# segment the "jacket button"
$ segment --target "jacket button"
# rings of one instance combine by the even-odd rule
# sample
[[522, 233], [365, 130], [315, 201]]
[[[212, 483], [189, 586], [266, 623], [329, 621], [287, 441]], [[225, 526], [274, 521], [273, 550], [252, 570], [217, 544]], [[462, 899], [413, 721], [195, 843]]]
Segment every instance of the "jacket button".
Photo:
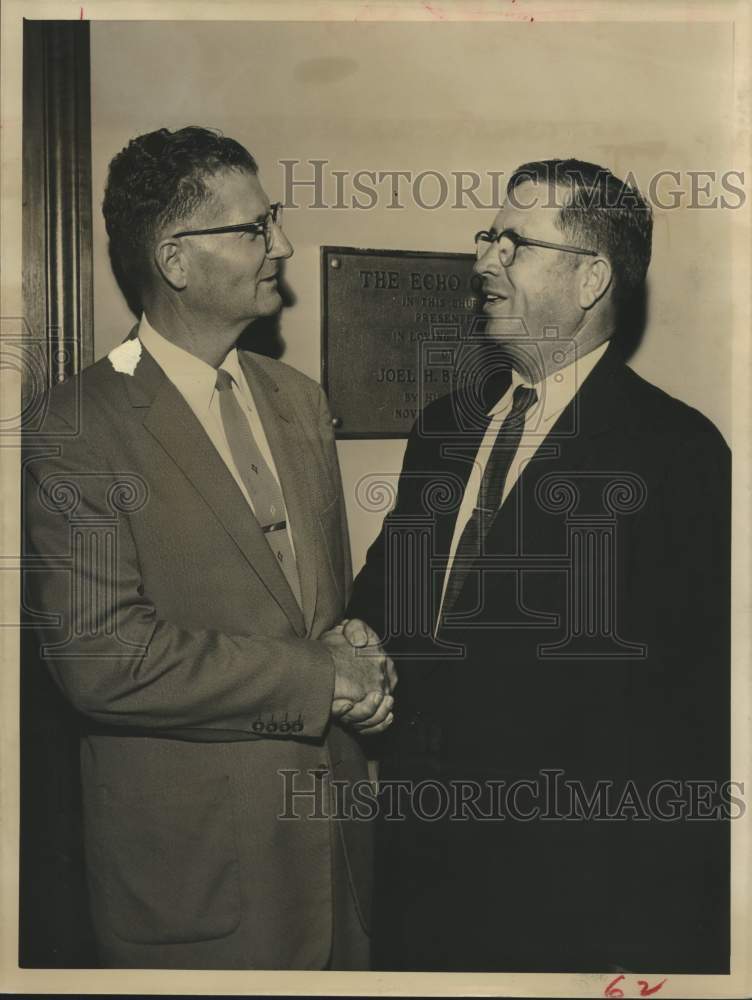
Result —
[[252, 724], [252, 730], [258, 733], [264, 731], [264, 724], [259, 719]]
[[275, 733], [278, 727], [276, 722], [271, 722], [266, 725], [266, 733]]

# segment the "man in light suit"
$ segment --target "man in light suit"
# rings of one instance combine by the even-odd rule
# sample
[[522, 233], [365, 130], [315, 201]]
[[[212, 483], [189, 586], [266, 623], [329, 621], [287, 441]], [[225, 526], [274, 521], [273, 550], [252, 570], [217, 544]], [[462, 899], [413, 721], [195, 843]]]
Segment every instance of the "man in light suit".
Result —
[[[381, 785], [385, 796], [393, 779], [424, 791], [401, 807], [402, 820], [384, 818], [377, 850], [376, 967], [395, 969], [489, 970], [559, 972], [727, 972], [729, 960], [729, 824], [722, 783], [729, 777], [729, 607], [730, 453], [719, 432], [703, 415], [640, 378], [621, 358], [619, 341], [639, 333], [633, 325], [651, 254], [652, 212], [639, 193], [603, 168], [575, 160], [526, 163], [510, 177], [506, 200], [490, 229], [476, 234], [476, 273], [484, 286], [483, 328], [499, 356], [478, 366], [472, 343], [459, 348], [456, 391], [425, 409], [409, 437], [396, 502], [356, 581], [349, 613], [364, 616], [388, 641], [401, 671], [396, 724], [386, 735]], [[430, 618], [418, 636], [416, 594], [423, 593]], [[417, 563], [430, 531], [432, 559]]]
[[23, 464], [26, 523], [34, 561], [27, 580], [30, 607], [46, 616], [40, 651], [61, 690], [83, 717], [81, 761], [87, 877], [101, 961], [105, 966], [173, 968], [368, 968], [371, 856], [368, 825], [334, 821], [329, 795], [332, 778], [351, 784], [368, 776], [358, 737], [381, 732], [390, 724], [395, 671], [362, 622], [341, 623], [351, 583], [350, 555], [340, 477], [327, 403], [318, 385], [286, 365], [234, 348], [249, 323], [280, 310], [279, 268], [293, 250], [281, 228], [280, 207], [270, 205], [249, 152], [230, 139], [199, 127], [171, 132], [164, 129], [134, 139], [112, 162], [103, 206], [115, 271], [139, 297], [143, 313], [135, 336], [50, 394], [42, 433], [31, 441]]

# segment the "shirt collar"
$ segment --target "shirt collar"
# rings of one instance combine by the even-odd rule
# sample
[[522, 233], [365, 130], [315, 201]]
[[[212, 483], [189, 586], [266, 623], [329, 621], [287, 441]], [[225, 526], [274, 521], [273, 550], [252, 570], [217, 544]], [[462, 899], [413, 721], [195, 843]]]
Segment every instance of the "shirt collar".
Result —
[[591, 351], [548, 376], [534, 385], [520, 374], [517, 369], [513, 369], [511, 383], [508, 389], [488, 414], [492, 418], [504, 413], [510, 406], [515, 389], [520, 385], [537, 390], [538, 401], [527, 411], [531, 414], [539, 412], [538, 420], [549, 421], [558, 416], [572, 400], [585, 380], [607, 349], [608, 340]]
[[[143, 344], [162, 369], [167, 377], [181, 393], [197, 414], [204, 415], [208, 413], [216, 387], [216, 370], [206, 362], [168, 340], [154, 329], [143, 313], [139, 325], [138, 335]], [[228, 371], [245, 396], [245, 381], [240, 367], [237, 349], [233, 348], [224, 360], [220, 367]]]
[[219, 367], [229, 372], [244, 397], [247, 397], [247, 383], [240, 364], [238, 353], [236, 348], [233, 347]]

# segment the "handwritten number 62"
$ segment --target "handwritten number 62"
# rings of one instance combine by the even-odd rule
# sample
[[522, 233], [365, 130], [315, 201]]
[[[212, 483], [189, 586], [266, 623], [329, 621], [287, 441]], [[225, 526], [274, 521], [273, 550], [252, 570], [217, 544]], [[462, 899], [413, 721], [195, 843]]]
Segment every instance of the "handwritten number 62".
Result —
[[[620, 998], [624, 997], [624, 991], [616, 985], [625, 979], [625, 975], [619, 975], [610, 982], [606, 987], [604, 991], [604, 996], [611, 998]], [[661, 989], [667, 980], [665, 979], [651, 988], [647, 980], [637, 980], [637, 984], [640, 988], [639, 996], [643, 997], [647, 997], [651, 996]]]

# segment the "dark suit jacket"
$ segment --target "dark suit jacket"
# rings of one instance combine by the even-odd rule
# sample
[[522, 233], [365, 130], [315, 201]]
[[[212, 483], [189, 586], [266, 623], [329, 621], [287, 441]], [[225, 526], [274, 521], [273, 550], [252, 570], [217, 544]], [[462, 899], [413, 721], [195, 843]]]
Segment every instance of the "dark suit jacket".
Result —
[[[107, 357], [50, 393], [42, 432], [30, 438], [24, 461], [26, 524], [36, 562], [27, 576], [27, 605], [46, 616], [42, 652], [60, 689], [86, 720], [81, 756], [87, 868], [95, 926], [105, 964], [146, 967], [313, 968], [324, 966], [330, 952], [332, 920], [332, 823], [308, 818], [314, 800], [300, 797], [292, 804], [302, 819], [278, 819], [286, 810], [284, 781], [302, 791], [317, 788], [322, 810], [322, 779], [307, 772], [326, 769], [342, 780], [366, 777], [365, 761], [354, 739], [329, 723], [334, 677], [333, 659], [316, 638], [341, 619], [351, 583], [350, 557], [339, 471], [326, 401], [317, 384], [281, 363], [239, 352], [264, 425], [286, 498], [301, 579], [303, 607], [298, 606], [240, 490], [185, 401], [145, 349], [132, 375], [116, 371]], [[346, 830], [348, 863], [364, 923], [368, 915], [371, 872], [368, 829], [361, 823]]]
[[[506, 819], [411, 820], [382, 823], [376, 937], [382, 967], [541, 971], [605, 971], [612, 969], [720, 972], [728, 968], [728, 821], [643, 820], [640, 808], [658, 780], [727, 779], [729, 772], [729, 564], [730, 486], [728, 448], [707, 418], [636, 376], [610, 347], [518, 480], [494, 522], [478, 574], [468, 576], [457, 608], [468, 616], [465, 624], [442, 628], [438, 639], [464, 648], [461, 658], [447, 658], [430, 639], [413, 634], [415, 620], [395, 610], [432, 585], [415, 560], [389, 585], [395, 553], [430, 523], [437, 566], [449, 552], [457, 509], [484, 427], [464, 430], [462, 399], [453, 395], [428, 406], [408, 440], [397, 504], [370, 550], [348, 610], [386, 631], [400, 671], [395, 724], [384, 745], [382, 778], [435, 779], [456, 795], [457, 781], [486, 782], [478, 804], [482, 815], [506, 813]], [[573, 799], [567, 791], [557, 807], [544, 791], [556, 771], [591, 795], [599, 781], [612, 782], [610, 821], [550, 819], [544, 813], [571, 814]], [[519, 787], [518, 813], [539, 812], [528, 820], [511, 816], [516, 802], [492, 805], [493, 781], [509, 787], [521, 779], [539, 784]], [[435, 614], [443, 573], [433, 579], [432, 606]], [[667, 810], [665, 787], [657, 808]], [[633, 787], [641, 799], [630, 808]]]

